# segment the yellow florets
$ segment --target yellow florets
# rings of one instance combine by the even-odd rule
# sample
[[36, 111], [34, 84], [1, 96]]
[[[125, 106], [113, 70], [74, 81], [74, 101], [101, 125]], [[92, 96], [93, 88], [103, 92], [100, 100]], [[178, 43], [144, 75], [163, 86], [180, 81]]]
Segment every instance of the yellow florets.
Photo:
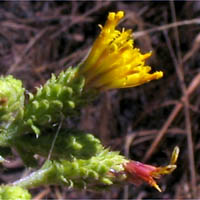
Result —
[[157, 72], [150, 74], [151, 68], [150, 66], [145, 66], [145, 60], [151, 56], [151, 52], [145, 54], [141, 54], [139, 49], [133, 47], [132, 31], [123, 29], [121, 32], [115, 29], [120, 20], [120, 19], [124, 17], [124, 11], [120, 11], [116, 13], [113, 12], [109, 13], [107, 20], [104, 26], [99, 25], [101, 29], [101, 33], [100, 34], [94, 43], [92, 48], [88, 56], [84, 62], [80, 66], [80, 73], [85, 77], [86, 81], [86, 88], [93, 88], [101, 90], [105, 90], [119, 88], [124, 88], [137, 86], [155, 79], [159, 79], [163, 76], [163, 72]]

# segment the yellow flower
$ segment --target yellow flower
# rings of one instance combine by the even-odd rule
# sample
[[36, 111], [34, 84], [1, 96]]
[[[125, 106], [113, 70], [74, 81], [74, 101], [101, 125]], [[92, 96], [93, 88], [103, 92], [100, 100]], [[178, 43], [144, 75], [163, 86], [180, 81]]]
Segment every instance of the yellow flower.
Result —
[[116, 30], [115, 28], [119, 22], [124, 16], [124, 12], [122, 11], [116, 12], [118, 13], [110, 12], [104, 27], [100, 25], [101, 31], [98, 37], [94, 43], [92, 48], [88, 56], [83, 63], [80, 64], [80, 69], [79, 73], [85, 77], [86, 81], [86, 88], [93, 88], [101, 90], [106, 90], [118, 88], [124, 88], [137, 86], [155, 79], [159, 79], [163, 76], [163, 72], [157, 72], [150, 74], [151, 68], [150, 66], [145, 66], [145, 60], [151, 56], [151, 52], [145, 54], [141, 54], [139, 49], [133, 47], [132, 30], [125, 30], [123, 27], [122, 31]]

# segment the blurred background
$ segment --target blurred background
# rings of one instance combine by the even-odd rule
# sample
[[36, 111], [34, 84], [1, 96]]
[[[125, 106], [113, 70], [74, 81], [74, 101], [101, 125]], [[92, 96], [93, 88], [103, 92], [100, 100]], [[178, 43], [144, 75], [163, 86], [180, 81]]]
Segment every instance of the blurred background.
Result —
[[[31, 190], [34, 199], [149, 199], [183, 199], [200, 198], [200, 88], [200, 33], [200, 1], [166, 1], [162, 2], [156, 1], [97, 1], [15, 1], [11, 2], [7, 1], [0, 2], [0, 75], [12, 74], [23, 81], [26, 88], [33, 92], [37, 86], [45, 83], [52, 73], [58, 73], [70, 66], [75, 66], [84, 58], [100, 31], [98, 24], [104, 24], [108, 13], [112, 11], [124, 10], [126, 14], [118, 28], [134, 29], [135, 46], [141, 49], [143, 53], [154, 51], [152, 56], [147, 62], [155, 70], [162, 70], [165, 78], [134, 88], [115, 90], [102, 94], [93, 104], [86, 107], [82, 112], [81, 118], [76, 120], [76, 126], [93, 133], [100, 138], [105, 146], [118, 151], [132, 159], [158, 166], [168, 164], [173, 147], [179, 146], [181, 151], [178, 161], [178, 167], [173, 173], [157, 181], [164, 192], [160, 193], [146, 184], [140, 186], [128, 185], [111, 188], [111, 190], [99, 193], [94, 191], [79, 191], [58, 186], [42, 187]], [[10, 158], [11, 162], [2, 164], [0, 175], [0, 183], [8, 183], [26, 175], [27, 171], [19, 157], [17, 156]]]

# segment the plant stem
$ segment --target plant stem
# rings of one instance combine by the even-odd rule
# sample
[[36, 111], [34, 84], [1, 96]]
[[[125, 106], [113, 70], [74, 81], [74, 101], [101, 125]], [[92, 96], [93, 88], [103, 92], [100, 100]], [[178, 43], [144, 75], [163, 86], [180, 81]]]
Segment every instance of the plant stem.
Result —
[[50, 168], [41, 169], [35, 172], [34, 172], [28, 176], [25, 177], [12, 183], [13, 186], [19, 186], [27, 189], [40, 186], [40, 185], [45, 183], [46, 181], [48, 185], [49, 175], [51, 174], [53, 167], [48, 167]]

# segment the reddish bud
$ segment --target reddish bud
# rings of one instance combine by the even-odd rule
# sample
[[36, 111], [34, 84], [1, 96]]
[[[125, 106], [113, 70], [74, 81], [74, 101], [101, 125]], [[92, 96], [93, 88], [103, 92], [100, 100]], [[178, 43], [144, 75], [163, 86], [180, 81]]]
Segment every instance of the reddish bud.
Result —
[[138, 185], [142, 183], [142, 182], [146, 182], [157, 189], [160, 193], [161, 191], [161, 190], [154, 179], [158, 179], [163, 175], [172, 173], [176, 168], [176, 166], [175, 164], [177, 160], [179, 152], [179, 148], [177, 147], [176, 146], [172, 154], [170, 164], [164, 167], [157, 167], [150, 165], [145, 164], [135, 161], [131, 161], [124, 164], [124, 170], [127, 176], [127, 180], [131, 183]]

